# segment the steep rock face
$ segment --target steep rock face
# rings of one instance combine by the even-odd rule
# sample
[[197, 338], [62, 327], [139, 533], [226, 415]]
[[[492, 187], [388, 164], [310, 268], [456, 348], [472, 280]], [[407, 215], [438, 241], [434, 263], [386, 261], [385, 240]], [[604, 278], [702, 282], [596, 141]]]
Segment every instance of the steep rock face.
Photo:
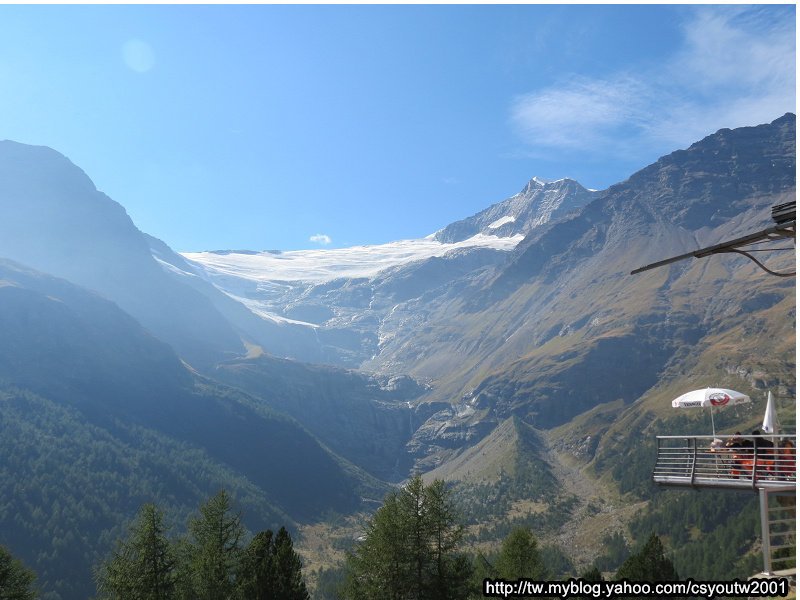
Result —
[[[684, 150], [668, 155], [600, 195], [577, 214], [527, 235], [510, 261], [489, 279], [470, 281], [459, 296], [430, 301], [425, 318], [411, 331], [398, 331], [370, 365], [385, 372], [404, 372], [432, 382], [431, 400], [487, 405], [487, 418], [501, 419], [515, 413], [536, 426], [550, 427], [563, 423], [598, 404], [618, 400], [631, 403], [663, 378], [666, 367], [690, 360], [688, 350], [750, 319], [756, 320], [794, 292], [793, 281], [772, 280], [741, 257], [717, 257], [677, 264], [637, 276], [629, 274], [635, 267], [770, 226], [770, 206], [795, 196], [794, 115], [787, 115], [768, 125], [718, 132]], [[791, 255], [768, 254], [762, 258], [791, 270]], [[452, 446], [449, 436], [438, 442], [443, 449]]]
[[534, 177], [528, 183], [519, 193], [484, 210], [468, 218], [451, 224], [435, 234], [435, 239], [450, 243], [467, 239], [478, 234], [492, 235], [507, 237], [519, 234], [526, 235], [538, 227], [559, 219], [572, 211], [582, 208], [601, 193], [588, 190], [572, 179], [562, 179], [552, 182], [544, 181]]
[[132, 222], [121, 206], [97, 190], [87, 175], [59, 153], [47, 148], [2, 141], [0, 145], [0, 244], [0, 255], [91, 289], [113, 301], [138, 320], [155, 335], [173, 346], [183, 358], [199, 367], [242, 352], [243, 348], [237, 335], [206, 298], [182, 283], [170, 279], [152, 258], [145, 238]]

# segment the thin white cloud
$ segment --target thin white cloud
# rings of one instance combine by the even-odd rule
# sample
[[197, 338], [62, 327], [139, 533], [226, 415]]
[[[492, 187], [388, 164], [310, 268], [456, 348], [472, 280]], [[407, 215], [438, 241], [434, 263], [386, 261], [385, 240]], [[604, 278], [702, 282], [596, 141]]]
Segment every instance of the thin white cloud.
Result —
[[586, 147], [587, 143], [597, 143], [622, 125], [640, 123], [649, 103], [646, 98], [651, 92], [642, 82], [632, 77], [620, 76], [613, 80], [595, 80], [577, 77], [561, 86], [517, 97], [512, 105], [512, 119], [528, 141], [536, 145], [576, 148]]
[[693, 19], [687, 22], [684, 27], [686, 46], [678, 55], [672, 67], [676, 79], [680, 80], [683, 74], [685, 83], [702, 90], [714, 91], [721, 86], [747, 89], [756, 86], [770, 88], [778, 86], [794, 85], [794, 74], [795, 40], [794, 29], [789, 21], [773, 22], [764, 8], [748, 9], [741, 7], [732, 7], [722, 10], [705, 7], [697, 10]]
[[317, 234], [310, 236], [309, 241], [322, 245], [329, 245], [332, 243], [332, 239], [328, 235], [324, 234]]
[[795, 86], [795, 35], [793, 20], [785, 19], [786, 12], [763, 7], [720, 6], [695, 8], [684, 25], [684, 43], [668, 61], [639, 72], [619, 72], [605, 79], [572, 78], [554, 86], [515, 98], [511, 107], [511, 121], [524, 140], [535, 150], [595, 150], [620, 155], [635, 152], [637, 148], [655, 145], [686, 145], [720, 128], [744, 126], [767, 122], [796, 109]]
[[695, 12], [694, 17], [684, 27], [686, 45], [664, 69], [665, 79], [657, 82], [662, 88], [672, 85], [676, 91], [671, 94], [672, 101], [666, 104], [663, 120], [652, 123], [650, 130], [652, 136], [672, 142], [690, 141], [723, 127], [738, 127], [768, 122], [787, 112], [796, 112], [795, 77], [796, 53], [793, 20], [775, 20], [773, 11], [763, 8], [728, 7], [722, 8], [703, 7]]

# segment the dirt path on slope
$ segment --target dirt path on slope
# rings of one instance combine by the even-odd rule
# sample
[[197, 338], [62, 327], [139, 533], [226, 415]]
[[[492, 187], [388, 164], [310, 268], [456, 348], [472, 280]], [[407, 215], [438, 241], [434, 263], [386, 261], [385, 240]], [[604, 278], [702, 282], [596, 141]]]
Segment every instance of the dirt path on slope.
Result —
[[561, 485], [565, 493], [573, 495], [579, 499], [570, 519], [549, 541], [555, 543], [575, 564], [577, 574], [591, 567], [594, 559], [604, 553], [602, 539], [617, 531], [628, 537], [627, 522], [647, 503], [643, 502], [632, 503], [623, 501], [616, 491], [586, 472], [583, 462], [571, 454], [557, 448], [559, 440], [554, 440], [552, 433], [540, 432], [542, 441], [546, 446], [545, 457], [551, 468], [553, 474]]

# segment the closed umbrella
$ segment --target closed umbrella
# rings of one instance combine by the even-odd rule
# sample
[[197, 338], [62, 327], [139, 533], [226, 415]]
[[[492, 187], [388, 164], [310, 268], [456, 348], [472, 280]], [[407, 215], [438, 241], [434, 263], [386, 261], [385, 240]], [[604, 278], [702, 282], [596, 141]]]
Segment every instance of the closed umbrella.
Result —
[[770, 390], [768, 394], [767, 404], [764, 418], [762, 426], [763, 431], [769, 434], [776, 434], [780, 428], [776, 412], [775, 401]]
[[728, 389], [720, 388], [707, 388], [688, 392], [673, 400], [672, 403], [673, 408], [678, 408], [709, 407], [711, 413], [712, 427], [712, 433], [716, 437], [713, 413], [715, 407], [721, 407], [746, 403], [751, 401], [749, 396], [740, 392]]

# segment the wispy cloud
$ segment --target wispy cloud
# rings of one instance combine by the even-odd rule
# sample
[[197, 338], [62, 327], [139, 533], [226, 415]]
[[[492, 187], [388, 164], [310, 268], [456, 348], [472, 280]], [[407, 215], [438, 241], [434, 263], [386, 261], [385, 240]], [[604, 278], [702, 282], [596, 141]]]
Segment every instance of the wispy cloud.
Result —
[[623, 126], [643, 126], [651, 91], [643, 82], [633, 77], [621, 75], [614, 79], [600, 80], [576, 78], [560, 86], [524, 95], [515, 99], [512, 109], [512, 120], [528, 141], [536, 145], [552, 146], [564, 148], [580, 148], [592, 143], [598, 143]]
[[788, 111], [796, 111], [795, 84], [795, 34], [792, 19], [776, 18], [776, 12], [759, 7], [696, 7], [683, 26], [683, 44], [666, 62], [638, 72], [618, 72], [606, 78], [569, 78], [559, 84], [514, 98], [511, 108], [511, 121], [524, 140], [535, 150], [601, 149], [605, 153], [628, 154], [641, 147], [656, 144], [685, 145], [720, 128], [752, 125], [773, 120]]
[[332, 239], [328, 235], [324, 234], [317, 234], [310, 236], [309, 241], [322, 245], [328, 245], [332, 243]]

